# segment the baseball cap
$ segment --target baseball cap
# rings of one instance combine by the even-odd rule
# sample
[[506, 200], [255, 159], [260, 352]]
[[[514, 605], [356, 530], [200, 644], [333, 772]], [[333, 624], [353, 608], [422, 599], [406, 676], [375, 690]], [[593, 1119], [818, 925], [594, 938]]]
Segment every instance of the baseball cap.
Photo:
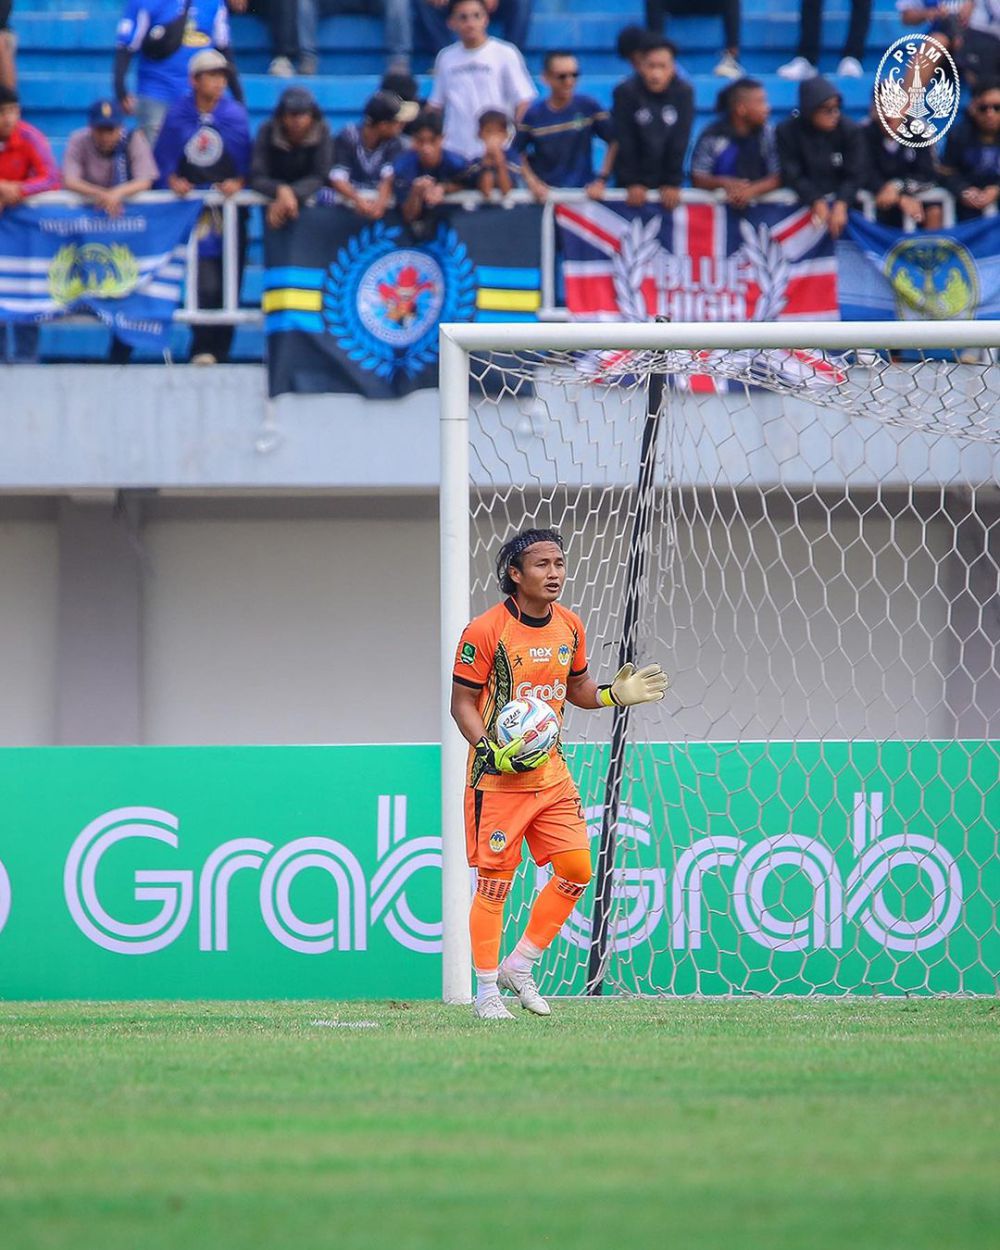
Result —
[[217, 71], [228, 71], [228, 61], [222, 53], [214, 49], [203, 49], [192, 57], [188, 66], [188, 74], [191, 79], [202, 73]]
[[300, 87], [289, 87], [280, 96], [276, 110], [278, 114], [297, 114], [314, 113], [318, 111], [318, 105], [312, 94], [307, 89]]
[[115, 128], [123, 124], [124, 114], [118, 102], [110, 99], [99, 99], [92, 104], [88, 113], [88, 125], [93, 128]]
[[385, 91], [378, 91], [367, 101], [364, 107], [364, 116], [373, 122], [401, 121], [401, 111], [403, 103], [399, 97], [393, 93]]
[[407, 72], [398, 72], [387, 72], [383, 77], [380, 84], [380, 91], [388, 92], [397, 95], [402, 103], [397, 118], [405, 124], [412, 122], [421, 109], [418, 101], [419, 89], [415, 78]]

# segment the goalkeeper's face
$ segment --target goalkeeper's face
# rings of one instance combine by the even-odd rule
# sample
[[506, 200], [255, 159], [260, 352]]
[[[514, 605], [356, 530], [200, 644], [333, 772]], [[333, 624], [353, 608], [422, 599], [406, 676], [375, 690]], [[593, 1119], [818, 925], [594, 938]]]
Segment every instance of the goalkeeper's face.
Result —
[[566, 577], [566, 561], [562, 550], [555, 542], [538, 542], [527, 548], [521, 558], [521, 569], [512, 568], [511, 575], [517, 586], [519, 596], [529, 601], [551, 603], [559, 599]]

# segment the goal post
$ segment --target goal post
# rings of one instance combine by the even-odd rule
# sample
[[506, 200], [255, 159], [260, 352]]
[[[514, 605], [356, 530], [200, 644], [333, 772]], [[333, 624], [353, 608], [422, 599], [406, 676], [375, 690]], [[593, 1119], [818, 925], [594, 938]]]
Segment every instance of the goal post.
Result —
[[[464, 324], [441, 326], [441, 593], [443, 998], [468, 1002], [472, 977], [467, 922], [471, 890], [461, 811], [467, 747], [450, 717], [451, 673], [456, 642], [467, 621], [497, 598], [490, 561], [510, 531], [535, 524], [563, 528], [570, 568], [565, 601], [586, 620], [591, 671], [609, 674], [622, 657], [661, 661], [675, 682], [661, 712], [622, 717], [572, 711], [565, 738], [595, 847], [595, 885], [542, 966], [543, 991], [647, 994], [996, 992], [1000, 860], [988, 832], [1000, 824], [1000, 414], [999, 323], [966, 321], [661, 324]], [[528, 864], [515, 887], [508, 925], [518, 926], [543, 875]]]

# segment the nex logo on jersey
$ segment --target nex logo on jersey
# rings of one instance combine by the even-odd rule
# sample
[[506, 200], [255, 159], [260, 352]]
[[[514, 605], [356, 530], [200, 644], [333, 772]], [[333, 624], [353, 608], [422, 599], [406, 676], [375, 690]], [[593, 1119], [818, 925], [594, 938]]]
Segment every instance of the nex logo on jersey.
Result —
[[539, 661], [550, 661], [552, 657], [552, 647], [529, 647], [529, 655], [532, 660]]

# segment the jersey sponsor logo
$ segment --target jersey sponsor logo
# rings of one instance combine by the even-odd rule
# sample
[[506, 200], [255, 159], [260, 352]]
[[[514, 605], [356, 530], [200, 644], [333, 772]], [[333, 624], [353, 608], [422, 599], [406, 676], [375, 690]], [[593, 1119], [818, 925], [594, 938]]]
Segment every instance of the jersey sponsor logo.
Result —
[[666, 105], [661, 110], [661, 118], [665, 125], [671, 126], [675, 125], [678, 119], [678, 114], [676, 108], [671, 105]]
[[558, 648], [557, 656], [559, 664], [563, 666], [568, 666], [571, 659], [571, 650], [569, 646], [564, 644]]
[[489, 845], [491, 850], [495, 853], [499, 854], [504, 850], [507, 844], [507, 837], [504, 831], [498, 829], [492, 832], [489, 839]]
[[567, 690], [565, 683], [558, 679], [552, 683], [533, 684], [528, 681], [520, 682], [515, 689], [515, 698], [522, 699], [532, 697], [547, 701], [565, 701]]
[[476, 658], [476, 648], [474, 644], [467, 642], [462, 645], [460, 655], [460, 661], [464, 664], [470, 665], [474, 663]]
[[552, 657], [552, 647], [530, 647], [529, 654], [531, 659], [537, 661], [549, 661]]

